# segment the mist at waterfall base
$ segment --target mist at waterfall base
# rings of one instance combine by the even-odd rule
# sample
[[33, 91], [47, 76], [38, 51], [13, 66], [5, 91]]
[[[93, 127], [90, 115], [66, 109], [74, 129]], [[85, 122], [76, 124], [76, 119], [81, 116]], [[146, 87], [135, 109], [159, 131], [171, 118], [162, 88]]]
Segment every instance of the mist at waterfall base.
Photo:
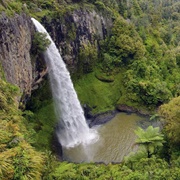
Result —
[[62, 146], [63, 150], [63, 159], [66, 160], [76, 162], [102, 162], [106, 163], [113, 162], [121, 162], [124, 156], [135, 149], [132, 148], [135, 141], [135, 136], [134, 131], [136, 127], [136, 121], [141, 118], [136, 115], [128, 115], [122, 113], [109, 122], [103, 125], [95, 127], [91, 129], [87, 125], [82, 108], [78, 99], [71, 80], [70, 75], [59, 53], [59, 52], [51, 38], [43, 26], [36, 20], [32, 18], [32, 20], [38, 32], [45, 33], [47, 34], [47, 38], [50, 40], [51, 44], [43, 54], [47, 65], [50, 81], [54, 103], [55, 111], [58, 122], [58, 127], [56, 132], [58, 139]]
[[67, 148], [71, 148], [77, 146], [81, 144], [85, 147], [87, 144], [91, 144], [96, 142], [99, 138], [97, 131], [88, 127], [84, 114], [71, 80], [70, 75], [67, 69], [55, 44], [49, 35], [44, 27], [36, 20], [33, 17], [32, 20], [38, 32], [46, 33], [47, 37], [51, 43], [47, 49], [43, 54], [45, 60], [47, 65], [50, 81], [53, 98], [54, 101], [55, 113], [58, 120], [57, 136], [59, 141], [63, 147]]
[[[85, 149], [80, 145], [70, 149], [64, 149], [63, 154], [63, 156], [64, 160], [72, 162], [102, 162], [107, 164], [113, 162], [117, 163], [122, 162], [124, 157], [129, 155], [130, 152], [136, 152], [139, 146], [135, 145], [136, 136], [134, 132], [137, 128], [140, 125], [148, 119], [145, 117], [139, 116], [135, 113], [129, 114], [121, 112], [122, 113], [117, 113], [115, 117], [105, 124], [99, 125], [95, 127], [98, 132], [99, 136], [99, 140], [96, 142], [92, 144], [86, 146]], [[90, 156], [86, 156], [87, 153]]]

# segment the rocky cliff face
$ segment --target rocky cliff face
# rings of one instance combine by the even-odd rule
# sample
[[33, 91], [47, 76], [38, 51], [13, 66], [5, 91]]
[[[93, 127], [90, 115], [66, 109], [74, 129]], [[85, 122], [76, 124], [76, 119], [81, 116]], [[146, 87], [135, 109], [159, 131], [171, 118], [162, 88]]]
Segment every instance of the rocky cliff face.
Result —
[[43, 18], [43, 23], [58, 47], [65, 62], [68, 66], [68, 67], [71, 72], [75, 72], [78, 68], [78, 60], [79, 62], [78, 55], [80, 51], [80, 50], [84, 45], [89, 43], [90, 44], [94, 46], [98, 52], [99, 46], [99, 41], [105, 38], [108, 33], [110, 32], [112, 25], [112, 19], [106, 15], [96, 11], [92, 9], [81, 8], [70, 13], [67, 13], [64, 17], [53, 19], [49, 22], [47, 17]]
[[33, 30], [33, 26], [31, 21], [30, 18], [25, 15], [16, 15], [12, 18], [8, 18], [4, 13], [0, 17], [0, 62], [3, 68], [6, 80], [11, 83], [16, 85], [20, 87], [21, 92], [27, 95], [31, 93], [31, 86], [33, 79], [32, 67], [30, 55], [30, 51], [32, 38], [31, 33]]
[[[43, 68], [39, 67], [38, 59], [32, 62], [30, 55], [30, 49], [31, 49], [33, 33], [35, 32], [34, 26], [30, 18], [26, 14], [19, 15], [9, 18], [4, 14], [0, 14], [0, 63], [4, 71], [5, 77], [7, 81], [20, 87], [20, 89], [23, 95], [22, 101], [26, 100], [26, 98], [30, 96], [32, 90], [38, 88], [37, 84], [41, 82], [42, 78], [47, 72], [43, 66]], [[110, 31], [112, 24], [112, 19], [105, 16], [99, 13], [92, 9], [82, 8], [68, 13], [62, 17], [52, 19], [49, 21], [47, 17], [44, 17], [42, 21], [48, 31], [54, 40], [56, 44], [59, 49], [64, 60], [71, 72], [76, 72], [78, 68], [79, 54], [81, 48], [86, 44], [91, 44], [96, 50], [98, 53], [99, 45], [99, 41], [105, 38]]]

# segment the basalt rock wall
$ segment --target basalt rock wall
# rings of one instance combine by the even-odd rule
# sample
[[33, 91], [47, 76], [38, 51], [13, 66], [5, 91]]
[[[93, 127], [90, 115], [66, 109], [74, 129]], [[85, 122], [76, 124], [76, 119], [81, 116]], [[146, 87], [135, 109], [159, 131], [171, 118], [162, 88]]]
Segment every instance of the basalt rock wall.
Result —
[[69, 70], [73, 73], [77, 72], [78, 68], [79, 55], [80, 49], [81, 48], [85, 45], [89, 44], [96, 48], [97, 52], [99, 51], [99, 44], [100, 40], [103, 40], [110, 33], [112, 25], [112, 16], [108, 16], [107, 14], [97, 11], [94, 9], [81, 8], [76, 10], [72, 12], [67, 13], [64, 15], [58, 18], [54, 18], [49, 21], [47, 16], [42, 19], [42, 22], [51, 36], [55, 42], [63, 58], [63, 59], [67, 65]]
[[0, 73], [2, 75], [3, 74], [5, 79], [9, 82], [19, 87], [21, 92], [21, 97], [19, 97], [19, 101], [21, 101], [25, 103], [27, 99], [31, 96], [32, 89], [37, 88], [37, 82], [41, 81], [41, 76], [44, 76], [45, 72], [47, 73], [43, 65], [43, 68], [39, 67], [40, 57], [32, 58], [31, 49], [33, 36], [35, 32], [35, 28], [32, 22], [30, 17], [24, 14], [20, 15], [16, 14], [12, 17], [7, 17], [3, 12], [0, 16], [0, 64], [2, 68], [3, 73]]
[[[32, 59], [30, 51], [31, 49], [33, 36], [35, 29], [30, 17], [24, 14], [18, 15], [17, 14], [12, 17], [8, 17], [4, 14], [0, 14], [0, 64], [2, 67], [4, 74], [6, 80], [11, 83], [18, 86], [21, 90], [22, 96], [21, 100], [25, 102], [28, 97], [30, 97], [32, 90], [38, 88], [38, 83], [41, 82], [43, 75], [47, 74], [47, 70], [43, 64], [43, 68], [39, 67], [39, 59]], [[95, 47], [96, 51], [99, 52], [99, 42], [104, 39], [110, 33], [112, 25], [112, 20], [111, 16], [106, 15], [93, 9], [79, 8], [79, 9], [69, 12], [59, 17], [50, 18], [45, 16], [42, 20], [43, 24], [55, 42], [68, 68], [72, 73], [76, 73], [79, 67], [78, 66], [80, 49], [85, 45], [89, 44]]]
[[20, 15], [16, 15], [13, 17], [8, 17], [4, 14], [3, 13], [0, 17], [0, 62], [2, 66], [6, 80], [11, 83], [18, 86], [20, 89], [22, 93], [27, 94], [27, 95], [31, 93], [31, 87], [33, 79], [32, 66], [30, 55], [30, 52], [32, 37], [33, 26], [31, 21], [29, 17], [28, 17], [24, 14]]

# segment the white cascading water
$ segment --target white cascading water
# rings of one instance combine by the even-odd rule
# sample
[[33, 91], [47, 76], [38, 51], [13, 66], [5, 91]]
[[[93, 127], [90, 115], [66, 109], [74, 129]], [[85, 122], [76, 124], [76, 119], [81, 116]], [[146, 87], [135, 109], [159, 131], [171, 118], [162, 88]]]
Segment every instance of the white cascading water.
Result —
[[44, 27], [36, 20], [33, 17], [32, 20], [38, 32], [45, 33], [47, 34], [47, 38], [49, 39], [51, 43], [47, 49], [44, 53], [44, 56], [48, 69], [53, 97], [55, 106], [56, 117], [58, 118], [59, 123], [57, 133], [58, 138], [62, 146], [67, 148], [74, 147], [80, 144], [84, 145], [96, 142], [98, 139], [98, 134], [94, 129], [90, 129], [87, 124], [85, 119], [84, 114], [71, 80], [70, 75], [67, 69], [55, 44], [49, 35]]

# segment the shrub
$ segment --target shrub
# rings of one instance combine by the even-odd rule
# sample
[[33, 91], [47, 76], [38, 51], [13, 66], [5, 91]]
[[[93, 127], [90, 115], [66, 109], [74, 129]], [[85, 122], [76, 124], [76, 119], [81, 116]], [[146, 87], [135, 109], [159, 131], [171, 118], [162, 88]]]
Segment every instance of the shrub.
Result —
[[36, 32], [34, 35], [32, 45], [32, 53], [38, 55], [45, 51], [50, 44], [50, 40], [48, 38], [47, 40], [47, 35], [46, 33]]

